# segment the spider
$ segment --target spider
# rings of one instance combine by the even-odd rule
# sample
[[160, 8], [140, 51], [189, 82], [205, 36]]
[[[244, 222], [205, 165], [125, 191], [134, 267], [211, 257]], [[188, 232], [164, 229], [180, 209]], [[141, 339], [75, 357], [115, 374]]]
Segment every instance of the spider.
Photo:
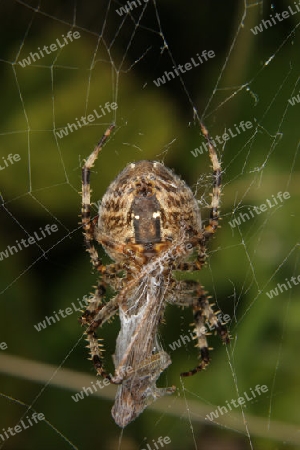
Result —
[[[210, 216], [207, 226], [202, 227], [199, 206], [187, 184], [161, 162], [144, 160], [129, 164], [110, 185], [103, 197], [96, 217], [91, 219], [91, 200], [90, 173], [98, 156], [114, 127], [110, 125], [98, 144], [85, 162], [82, 169], [82, 225], [86, 249], [89, 254], [93, 268], [99, 273], [100, 279], [94, 293], [79, 322], [85, 326], [90, 356], [97, 373], [118, 386], [112, 415], [116, 423], [123, 428], [140, 414], [149, 404], [160, 396], [174, 392], [175, 387], [157, 388], [156, 382], [161, 373], [171, 362], [169, 355], [163, 350], [158, 337], [158, 326], [163, 320], [166, 304], [193, 308], [196, 345], [201, 353], [198, 366], [180, 375], [189, 377], [206, 368], [210, 359], [204, 324], [207, 323], [215, 329], [224, 343], [229, 343], [229, 336], [225, 326], [210, 305], [207, 294], [199, 282], [177, 280], [175, 271], [199, 271], [205, 263], [207, 240], [216, 233], [219, 222], [219, 208], [221, 189], [221, 167], [207, 130], [204, 125], [200, 123], [202, 133], [207, 141], [213, 172], [213, 180]], [[116, 343], [114, 358], [115, 375], [107, 374], [103, 363], [102, 346], [97, 337], [96, 330], [118, 313], [121, 326]], [[100, 244], [113, 262], [108, 265], [103, 265], [94, 244]], [[108, 300], [108, 290], [113, 291], [112, 297]]]

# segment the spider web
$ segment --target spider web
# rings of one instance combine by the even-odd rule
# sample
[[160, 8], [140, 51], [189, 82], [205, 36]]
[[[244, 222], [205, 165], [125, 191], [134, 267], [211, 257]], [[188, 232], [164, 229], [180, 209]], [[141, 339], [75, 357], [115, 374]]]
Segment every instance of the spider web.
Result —
[[[1, 410], [0, 434], [29, 419], [34, 412], [43, 413], [46, 419], [0, 442], [0, 448], [15, 449], [57, 448], [160, 449], [159, 437], [171, 439], [164, 447], [172, 449], [212, 449], [299, 448], [299, 364], [297, 356], [299, 304], [299, 287], [295, 280], [300, 275], [297, 218], [299, 211], [299, 93], [299, 44], [300, 5], [296, 2], [221, 2], [161, 2], [140, 0], [124, 3], [115, 0], [102, 2], [16, 1], [1, 1], [1, 79], [2, 117], [0, 129], [1, 149], [0, 167], [1, 177], [1, 316], [3, 320], [0, 334]], [[109, 184], [128, 162], [143, 159], [161, 159], [188, 182], [200, 203], [203, 218], [207, 220], [212, 180], [208, 156], [199, 127], [199, 117], [204, 122], [216, 144], [223, 171], [222, 226], [209, 246], [207, 267], [201, 272], [201, 281], [224, 314], [230, 317], [231, 344], [226, 349], [215, 335], [209, 336], [212, 360], [208, 370], [193, 377], [180, 379], [179, 373], [197, 365], [197, 352], [190, 338], [191, 312], [169, 307], [160, 336], [164, 347], [174, 362], [160, 377], [160, 386], [177, 385], [177, 394], [158, 400], [122, 432], [113, 422], [110, 412], [115, 392], [115, 386], [97, 386], [77, 318], [96, 276], [91, 273], [79, 222], [81, 165], [110, 123], [116, 122], [116, 129], [101, 154], [92, 174], [93, 202], [99, 201]], [[102, 328], [107, 360], [113, 354], [118, 325], [117, 320]], [[85, 388], [94, 386], [94, 393], [76, 401], [71, 397]], [[268, 387], [266, 392], [256, 393], [256, 385]], [[233, 404], [239, 397], [244, 399], [244, 406]], [[47, 318], [45, 328], [35, 328]], [[208, 418], [214, 410], [219, 417]]]

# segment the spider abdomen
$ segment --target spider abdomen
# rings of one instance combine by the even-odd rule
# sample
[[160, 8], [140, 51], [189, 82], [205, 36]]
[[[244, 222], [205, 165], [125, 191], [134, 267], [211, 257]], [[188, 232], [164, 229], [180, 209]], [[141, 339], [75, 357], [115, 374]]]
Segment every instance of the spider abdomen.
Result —
[[[154, 244], [176, 242], [184, 227], [192, 235], [198, 234], [201, 229], [201, 221], [199, 208], [191, 190], [186, 183], [182, 180], [172, 171], [159, 162], [143, 160], [128, 165], [109, 186], [103, 198], [99, 209], [98, 230], [100, 234], [107, 236], [115, 242], [126, 244], [136, 244], [143, 247], [145, 251], [151, 254]], [[115, 261], [121, 256], [112, 254], [111, 249], [105, 249]]]

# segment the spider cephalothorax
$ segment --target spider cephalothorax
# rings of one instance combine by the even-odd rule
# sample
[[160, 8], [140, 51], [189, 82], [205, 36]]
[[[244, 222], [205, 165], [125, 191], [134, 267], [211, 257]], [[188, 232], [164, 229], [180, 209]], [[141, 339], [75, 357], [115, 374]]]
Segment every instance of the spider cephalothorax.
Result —
[[[90, 216], [90, 171], [104, 143], [110, 134], [113, 126], [109, 127], [102, 139], [85, 163], [82, 173], [82, 222], [86, 246], [94, 267], [100, 274], [100, 280], [95, 293], [80, 320], [82, 324], [87, 326], [86, 332], [92, 360], [98, 374], [119, 385], [112, 414], [117, 424], [124, 427], [141, 413], [147, 405], [160, 396], [173, 392], [174, 388], [156, 388], [156, 382], [161, 373], [171, 362], [169, 355], [163, 350], [158, 337], [158, 325], [162, 320], [167, 303], [192, 307], [194, 313], [195, 335], [200, 352], [200, 363], [193, 369], [180, 375], [185, 376], [192, 375], [208, 366], [209, 358], [205, 327], [206, 322], [218, 332], [225, 343], [229, 341], [228, 332], [210, 306], [206, 293], [199, 283], [191, 281], [177, 281], [174, 271], [199, 271], [205, 262], [207, 240], [214, 234], [218, 226], [221, 177], [221, 168], [205, 127], [201, 125], [202, 132], [208, 141], [209, 153], [213, 168], [213, 190], [209, 223], [203, 229], [198, 204], [187, 184], [160, 162], [145, 160], [129, 164], [109, 186], [99, 206], [98, 216], [92, 220]], [[102, 352], [95, 331], [116, 313], [119, 313], [121, 328], [117, 339], [115, 353], [113, 357], [115, 372], [113, 376], [106, 373], [102, 360]], [[93, 242], [100, 243], [114, 262], [106, 266], [102, 264]], [[115, 293], [110, 299], [105, 298], [107, 285], [112, 287]]]

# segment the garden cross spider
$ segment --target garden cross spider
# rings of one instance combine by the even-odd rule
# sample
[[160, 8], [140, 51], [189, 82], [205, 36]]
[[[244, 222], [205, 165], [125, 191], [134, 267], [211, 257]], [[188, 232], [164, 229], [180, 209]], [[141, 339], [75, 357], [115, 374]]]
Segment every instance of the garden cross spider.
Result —
[[[160, 162], [144, 160], [129, 164], [108, 187], [95, 218], [91, 218], [90, 172], [103, 146], [109, 137], [114, 125], [108, 128], [100, 141], [86, 161], [82, 169], [82, 224], [86, 248], [94, 268], [99, 272], [100, 278], [97, 288], [80, 320], [81, 324], [86, 326], [87, 339], [91, 358], [98, 374], [119, 385], [112, 411], [112, 415], [116, 423], [123, 428], [134, 419], [153, 401], [160, 396], [174, 392], [175, 387], [157, 389], [156, 382], [161, 373], [171, 362], [169, 355], [164, 351], [158, 338], [158, 325], [162, 322], [166, 303], [193, 307], [196, 345], [200, 351], [200, 363], [193, 369], [180, 375], [191, 376], [207, 366], [210, 360], [204, 324], [208, 322], [221, 337], [224, 343], [229, 343], [229, 336], [225, 327], [210, 306], [206, 293], [198, 282], [190, 281], [178, 281], [175, 276], [175, 271], [199, 271], [205, 262], [207, 241], [215, 232], [218, 226], [221, 178], [221, 167], [205, 126], [200, 124], [202, 133], [206, 139], [213, 170], [213, 185], [209, 223], [203, 229], [198, 204], [187, 184]], [[115, 372], [112, 376], [105, 371], [102, 360], [102, 346], [98, 341], [95, 330], [119, 312], [121, 328], [116, 343], [116, 349], [113, 357]], [[102, 246], [114, 263], [104, 266], [94, 245], [94, 241]], [[114, 294], [110, 301], [106, 299], [108, 285], [113, 289]]]

